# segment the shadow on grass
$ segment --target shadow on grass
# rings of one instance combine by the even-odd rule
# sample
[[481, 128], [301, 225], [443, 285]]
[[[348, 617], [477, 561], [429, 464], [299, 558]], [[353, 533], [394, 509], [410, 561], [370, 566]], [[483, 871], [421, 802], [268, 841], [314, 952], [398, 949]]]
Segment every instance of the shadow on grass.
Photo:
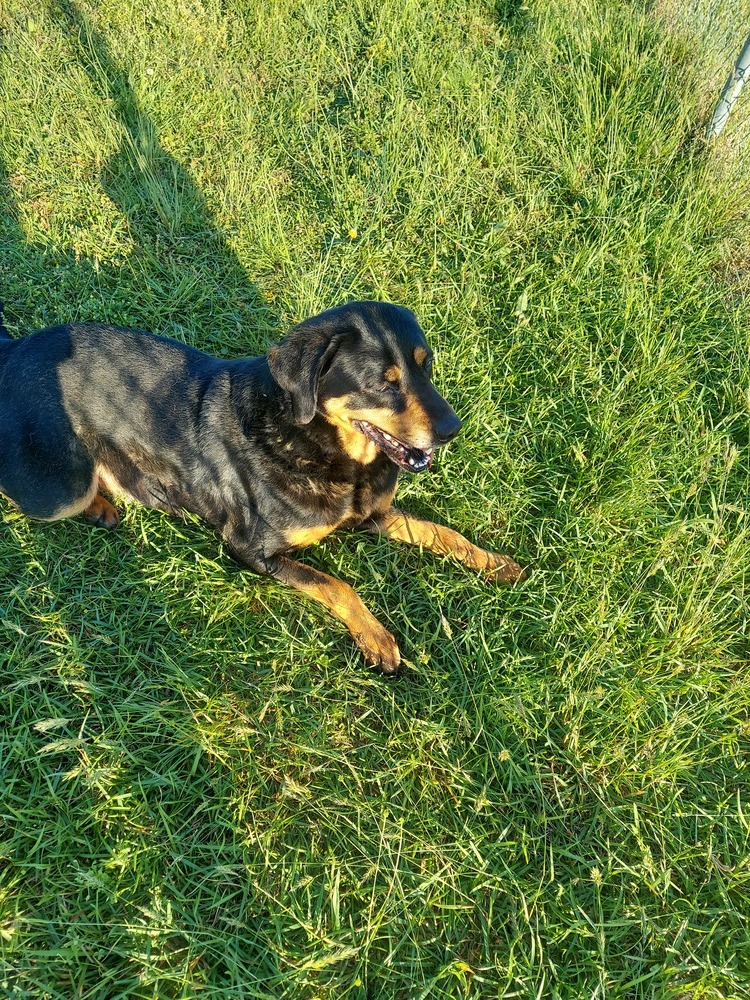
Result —
[[261, 353], [267, 345], [268, 333], [276, 328], [275, 320], [220, 229], [214, 223], [206, 199], [183, 166], [161, 146], [154, 123], [140, 107], [125, 70], [113, 59], [106, 41], [74, 3], [63, 0], [49, 5], [49, 12], [102, 101], [108, 104], [122, 129], [123, 139], [120, 149], [101, 170], [100, 185], [125, 216], [135, 248], [126, 267], [92, 261], [66, 251], [50, 250], [30, 244], [14, 219], [18, 217], [12, 185], [0, 162], [0, 197], [5, 218], [2, 233], [7, 264], [1, 271], [8, 314], [12, 317], [15, 307], [15, 286], [29, 283], [15, 281], [7, 260], [28, 261], [25, 269], [39, 289], [48, 290], [70, 285], [77, 289], [96, 287], [102, 312], [96, 316], [79, 317], [73, 293], [67, 315], [48, 316], [49, 324], [74, 318], [98, 319], [141, 326], [160, 297], [173, 315], [186, 318], [187, 328], [201, 327], [201, 340], [220, 341], [221, 333], [212, 329], [217, 316], [233, 318], [246, 337], [245, 354]]
[[494, 6], [495, 16], [498, 22], [514, 35], [520, 35], [529, 25], [531, 18], [530, 4], [525, 0], [496, 0]]

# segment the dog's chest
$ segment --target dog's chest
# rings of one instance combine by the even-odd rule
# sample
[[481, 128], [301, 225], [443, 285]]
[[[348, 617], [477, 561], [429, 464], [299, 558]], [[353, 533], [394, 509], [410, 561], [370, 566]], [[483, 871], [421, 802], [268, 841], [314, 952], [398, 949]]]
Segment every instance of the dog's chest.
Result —
[[346, 523], [353, 524], [368, 518], [376, 511], [383, 509], [383, 502], [388, 506], [395, 490], [397, 471], [384, 468], [374, 469], [359, 467], [357, 474], [346, 478], [338, 478], [316, 474], [309, 475], [296, 482], [294, 489], [301, 507], [314, 519], [336, 526]]
[[321, 471], [296, 479], [292, 492], [299, 521], [285, 532], [287, 542], [294, 547], [315, 543], [339, 528], [354, 527], [374, 515], [385, 511], [391, 504], [395, 492], [398, 470], [385, 457], [367, 465], [349, 469], [349, 475], [342, 476], [342, 469]]

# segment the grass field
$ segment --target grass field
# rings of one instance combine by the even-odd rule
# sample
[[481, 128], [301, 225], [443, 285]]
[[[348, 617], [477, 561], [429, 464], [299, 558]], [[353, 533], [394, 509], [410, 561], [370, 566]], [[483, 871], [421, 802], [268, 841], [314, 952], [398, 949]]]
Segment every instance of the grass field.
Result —
[[0, 7], [0, 290], [13, 336], [58, 321], [94, 318], [151, 329], [223, 354], [258, 354], [302, 317], [354, 297], [388, 298], [414, 308], [437, 351], [437, 382], [466, 423], [430, 474], [403, 481], [400, 506], [444, 522], [533, 569], [519, 588], [495, 590], [453, 562], [356, 534], [331, 537], [302, 558], [350, 582], [398, 639], [408, 664], [394, 682], [367, 671], [343, 627], [300, 597], [238, 568], [206, 527], [129, 505], [119, 532], [107, 533], [78, 521], [32, 523], [0, 500], [0, 997], [72, 1000], [131, 998], [669, 998], [695, 1000], [750, 997], [750, 681], [748, 677], [750, 444], [748, 95], [714, 146], [702, 138], [715, 95], [729, 69], [685, 7], [741, 42], [750, 13], [747, 3], [644, 4], [603, 0], [421, 0], [254, 0], [5, 1]]

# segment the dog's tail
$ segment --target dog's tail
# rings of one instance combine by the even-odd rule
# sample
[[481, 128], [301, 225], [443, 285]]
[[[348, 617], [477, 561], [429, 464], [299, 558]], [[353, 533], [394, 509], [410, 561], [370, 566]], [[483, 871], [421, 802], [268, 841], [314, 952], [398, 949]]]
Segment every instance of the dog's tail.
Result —
[[0, 339], [11, 339], [10, 335], [4, 325], [3, 320], [3, 303], [0, 299]]

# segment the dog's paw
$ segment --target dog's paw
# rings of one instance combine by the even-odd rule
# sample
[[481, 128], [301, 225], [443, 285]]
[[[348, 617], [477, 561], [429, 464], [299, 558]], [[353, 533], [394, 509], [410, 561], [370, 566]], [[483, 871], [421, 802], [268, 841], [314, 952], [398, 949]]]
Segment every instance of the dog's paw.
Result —
[[485, 579], [489, 582], [499, 585], [508, 585], [525, 580], [528, 576], [528, 572], [508, 556], [497, 553], [486, 552], [487, 560], [487, 565], [484, 570]]
[[389, 632], [378, 623], [378, 627], [370, 629], [366, 632], [361, 632], [354, 636], [356, 642], [366, 661], [370, 665], [379, 669], [382, 673], [392, 675], [398, 672], [401, 659], [400, 651], [395, 639]]
[[100, 495], [97, 495], [84, 513], [85, 519], [90, 523], [110, 529], [115, 528], [119, 525], [119, 515], [116, 509], [110, 502]]

